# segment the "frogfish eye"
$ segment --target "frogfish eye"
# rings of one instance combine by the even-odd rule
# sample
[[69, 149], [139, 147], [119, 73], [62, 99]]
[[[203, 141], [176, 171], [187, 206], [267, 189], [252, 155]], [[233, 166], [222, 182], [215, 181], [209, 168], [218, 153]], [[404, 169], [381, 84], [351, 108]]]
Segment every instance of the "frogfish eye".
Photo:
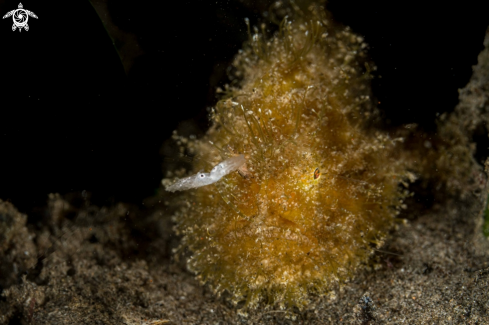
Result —
[[319, 168], [316, 168], [314, 172], [314, 179], [318, 179], [320, 176], [320, 172]]

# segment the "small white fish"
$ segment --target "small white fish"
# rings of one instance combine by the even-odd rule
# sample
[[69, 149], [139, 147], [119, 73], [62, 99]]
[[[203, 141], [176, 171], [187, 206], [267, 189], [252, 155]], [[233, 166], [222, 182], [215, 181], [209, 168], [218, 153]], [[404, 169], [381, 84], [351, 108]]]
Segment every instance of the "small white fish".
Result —
[[213, 168], [210, 173], [204, 173], [200, 172], [194, 175], [184, 178], [178, 180], [173, 184], [167, 187], [166, 190], [171, 192], [187, 190], [190, 189], [208, 185], [214, 183], [218, 181], [224, 176], [230, 173], [239, 169], [246, 161], [246, 160], [243, 154], [224, 160]]

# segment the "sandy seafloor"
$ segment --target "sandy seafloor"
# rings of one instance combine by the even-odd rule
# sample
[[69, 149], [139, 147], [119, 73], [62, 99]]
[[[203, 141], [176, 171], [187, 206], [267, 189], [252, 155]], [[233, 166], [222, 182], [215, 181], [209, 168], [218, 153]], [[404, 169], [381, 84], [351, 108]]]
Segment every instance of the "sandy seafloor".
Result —
[[[161, 216], [162, 212], [158, 205], [143, 212], [121, 204], [110, 209], [91, 207], [75, 207], [55, 194], [50, 199], [46, 221], [50, 221], [49, 225], [37, 231], [25, 227], [25, 216], [19, 214], [11, 204], [3, 202], [0, 207], [2, 238], [1, 273], [9, 276], [2, 277], [1, 284], [5, 289], [0, 305], [2, 324], [265, 324], [488, 324], [489, 292], [488, 243], [480, 234], [480, 217], [481, 200], [471, 199], [465, 201], [447, 200], [446, 204], [434, 206], [428, 211], [410, 213], [407, 225], [401, 227], [375, 256], [370, 267], [358, 273], [353, 279], [323, 296], [312, 297], [312, 302], [306, 310], [259, 309], [250, 312], [248, 317], [238, 316], [236, 307], [226, 301], [226, 297], [216, 297], [206, 287], [202, 287], [183, 266], [171, 261], [168, 248], [174, 245], [169, 221]], [[46, 250], [49, 245], [54, 245], [53, 250], [43, 262], [23, 276], [23, 272], [35, 262], [38, 252]]]
[[[0, 287], [3, 291], [0, 300], [0, 324], [288, 324], [489, 324], [489, 241], [483, 237], [481, 229], [488, 191], [487, 178], [480, 167], [473, 170], [473, 179], [466, 182], [474, 185], [462, 199], [456, 195], [437, 198], [436, 204], [428, 208], [419, 203], [425, 199], [419, 195], [401, 216], [408, 221], [392, 233], [384, 246], [373, 257], [371, 263], [349, 280], [322, 296], [311, 296], [311, 303], [306, 310], [282, 310], [264, 307], [250, 312], [247, 317], [238, 315], [238, 308], [227, 301], [226, 297], [216, 297], [208, 287], [200, 285], [186, 269], [184, 263], [172, 260], [171, 249], [178, 244], [178, 238], [172, 235], [171, 212], [165, 206], [169, 196], [163, 192], [145, 201], [145, 210], [121, 203], [108, 208], [92, 206], [87, 193], [62, 196], [51, 194], [43, 214], [42, 226], [27, 224], [27, 216], [19, 213], [13, 204], [0, 202]], [[489, 114], [489, 35], [486, 39], [486, 49], [479, 57], [479, 63], [465, 92], [460, 92], [460, 108], [468, 107], [482, 114]]]

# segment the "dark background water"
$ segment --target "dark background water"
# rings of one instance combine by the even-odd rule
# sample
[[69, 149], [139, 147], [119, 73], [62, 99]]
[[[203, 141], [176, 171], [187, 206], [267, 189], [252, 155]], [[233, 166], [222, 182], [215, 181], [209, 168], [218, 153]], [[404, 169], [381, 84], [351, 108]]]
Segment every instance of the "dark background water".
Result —
[[[208, 126], [206, 109], [215, 103], [215, 87], [225, 82], [226, 68], [247, 37], [243, 18], [248, 17], [254, 25], [262, 19], [262, 12], [269, 7], [264, 2], [216, 1], [138, 1], [110, 0], [94, 2], [100, 17], [88, 1], [23, 1], [24, 8], [35, 12], [40, 19], [29, 18], [30, 31], [11, 31], [12, 18], [0, 20], [0, 63], [1, 91], [0, 114], [0, 199], [12, 201], [22, 212], [29, 212], [32, 207], [43, 205], [51, 192], [65, 193], [85, 190], [93, 193], [92, 200], [98, 204], [110, 204], [117, 201], [141, 203], [142, 199], [153, 194], [162, 179], [160, 147], [181, 121], [194, 118], [203, 130]], [[369, 54], [379, 68], [373, 86], [385, 119], [393, 126], [409, 123], [417, 123], [427, 130], [433, 130], [436, 114], [452, 110], [458, 99], [457, 89], [465, 86], [470, 77], [472, 65], [476, 64], [489, 20], [487, 1], [437, 5], [427, 2], [331, 0], [328, 6], [336, 19], [363, 36], [370, 47]], [[0, 1], [0, 16], [18, 7], [17, 1]], [[103, 25], [113, 34], [115, 46]], [[122, 64], [115, 47], [125, 57]]]

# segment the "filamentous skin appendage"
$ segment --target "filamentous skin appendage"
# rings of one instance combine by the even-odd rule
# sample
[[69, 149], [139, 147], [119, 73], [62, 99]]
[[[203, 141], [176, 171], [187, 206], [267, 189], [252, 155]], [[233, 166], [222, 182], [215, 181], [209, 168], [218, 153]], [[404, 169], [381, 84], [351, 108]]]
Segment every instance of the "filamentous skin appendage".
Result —
[[[321, 8], [313, 6], [307, 11], [294, 10], [295, 19], [284, 17], [277, 34], [269, 39], [258, 33], [250, 36], [250, 41], [234, 60], [235, 78], [242, 80], [238, 85], [227, 88], [223, 99], [217, 103], [211, 114], [212, 126], [202, 139], [185, 139], [183, 151], [190, 151], [200, 157], [190, 174], [209, 168], [240, 154], [246, 159], [244, 164], [211, 184], [180, 192], [173, 202], [179, 207], [174, 217], [177, 233], [183, 236], [181, 247], [190, 249], [188, 267], [202, 282], [210, 285], [218, 295], [227, 289], [234, 303], [245, 301], [243, 312], [260, 304], [302, 308], [308, 304], [310, 294], [328, 292], [332, 284], [353, 275], [368, 259], [375, 247], [379, 247], [393, 225], [407, 191], [399, 185], [406, 177], [405, 164], [392, 158], [396, 140], [383, 133], [369, 129], [367, 125], [376, 112], [371, 103], [369, 79], [365, 77], [364, 40], [346, 28], [335, 25]], [[164, 179], [163, 183], [171, 187], [173, 179]]]

